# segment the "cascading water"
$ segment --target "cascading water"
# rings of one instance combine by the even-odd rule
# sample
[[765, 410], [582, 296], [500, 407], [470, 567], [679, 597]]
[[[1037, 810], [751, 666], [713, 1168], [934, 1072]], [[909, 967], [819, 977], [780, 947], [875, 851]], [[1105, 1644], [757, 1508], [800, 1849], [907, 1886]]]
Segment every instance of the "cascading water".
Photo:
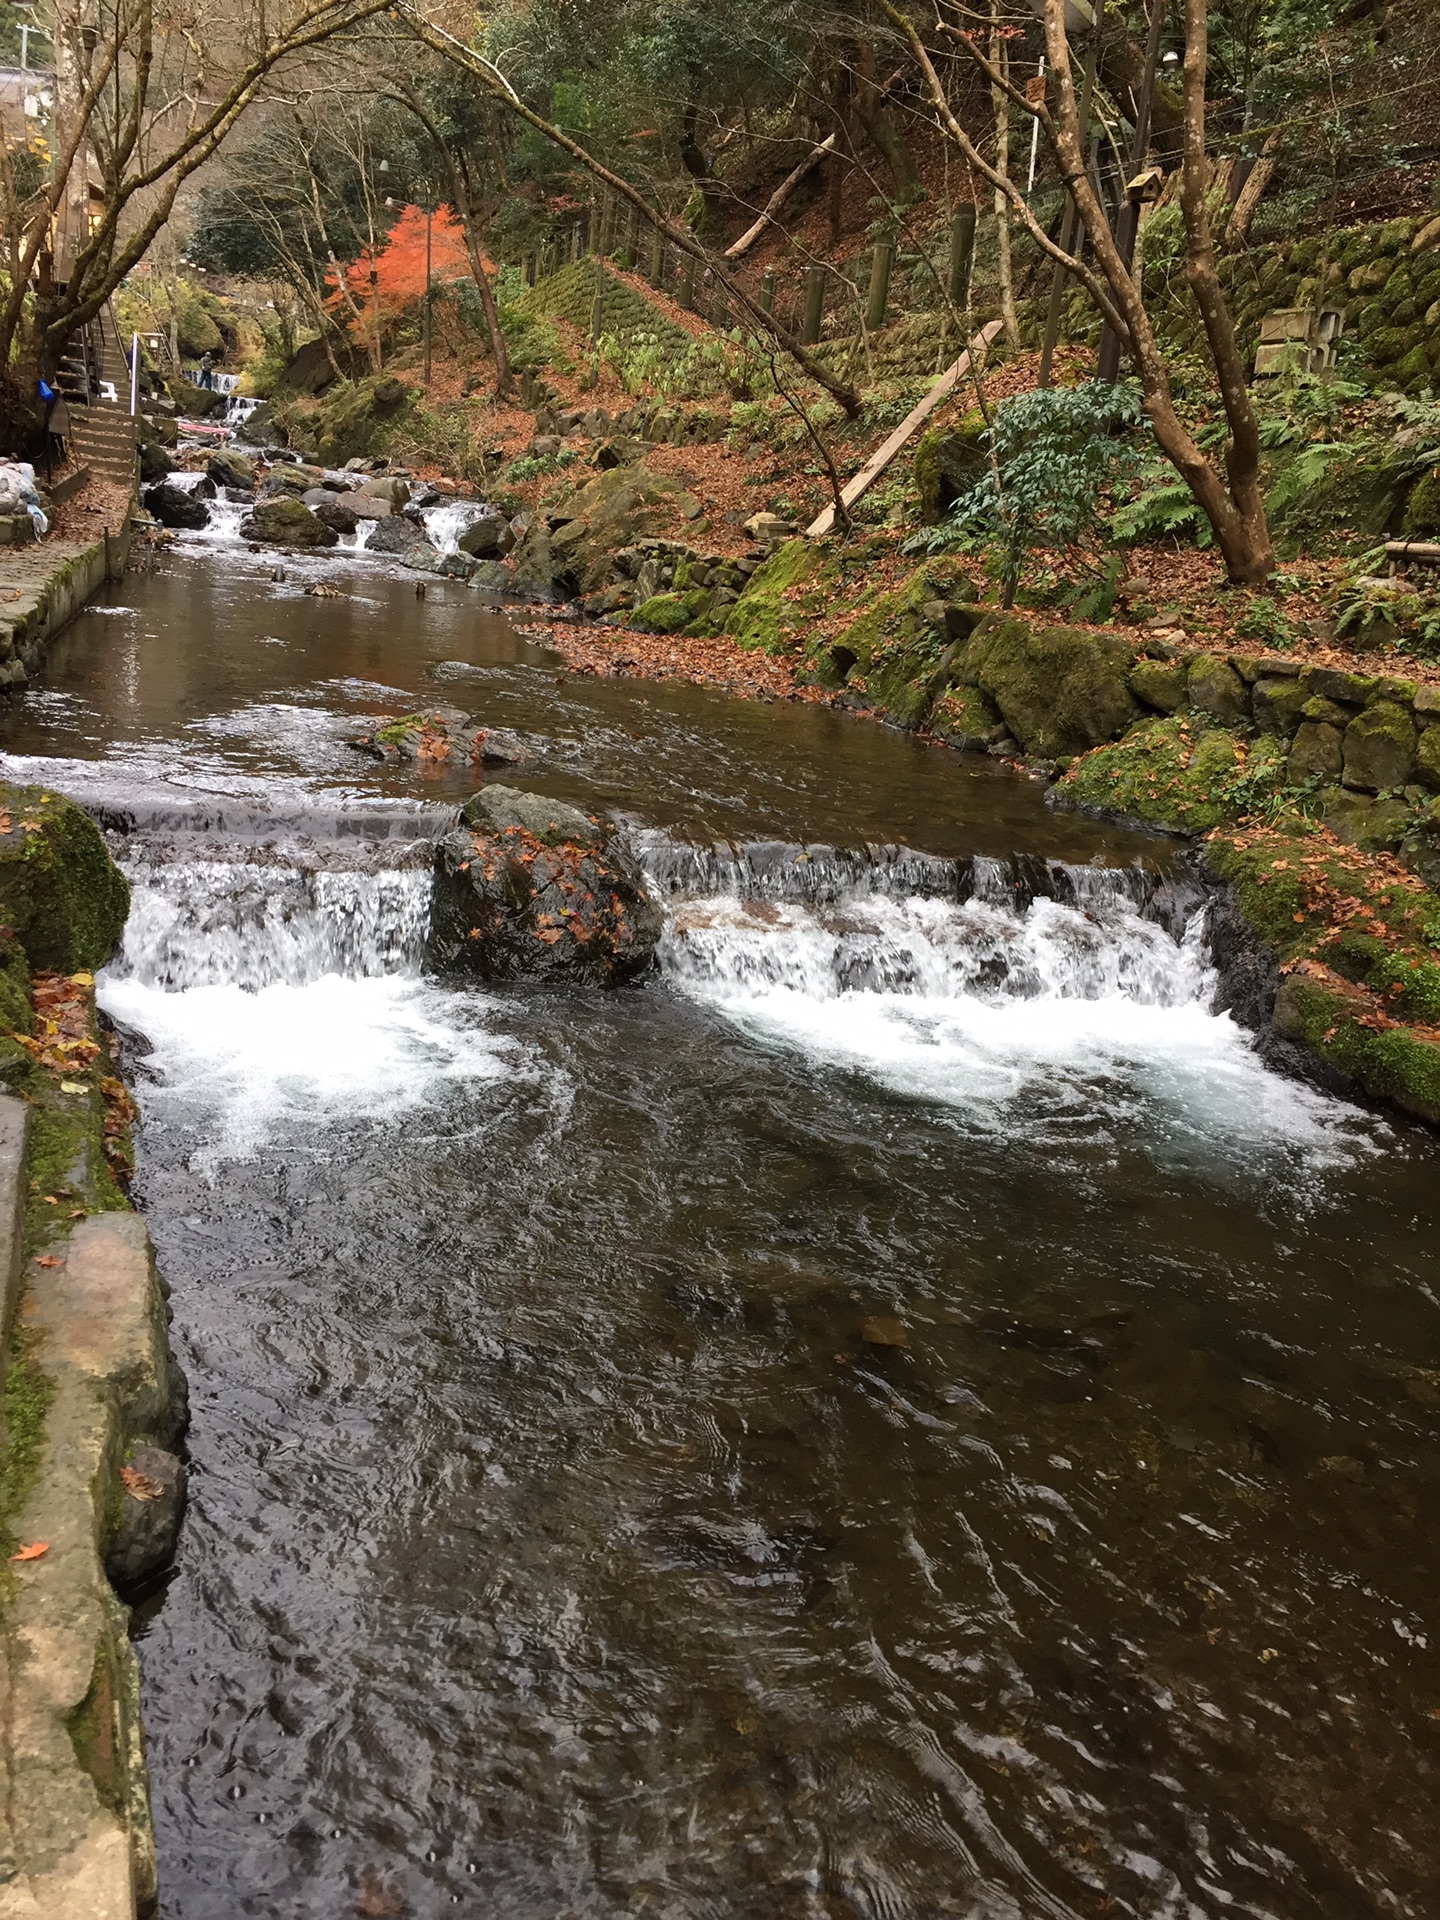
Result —
[[[703, 688], [570, 674], [476, 603], [344, 558], [221, 555], [183, 542], [117, 590], [126, 620], [81, 616], [4, 720], [9, 778], [82, 798], [108, 834], [135, 888], [125, 951], [100, 979], [140, 1104], [136, 1188], [172, 1291], [173, 1337], [191, 1380], [191, 1505], [174, 1574], [135, 1619], [166, 1920], [312, 1920], [317, 1914], [726, 1915], [726, 1920], [1268, 1915], [1429, 1920], [1437, 1863], [1427, 1704], [1436, 1698], [1433, 1529], [1434, 1145], [1267, 1071], [1235, 1023], [1215, 1013], [1186, 863], [1161, 842], [1046, 810], [1034, 785], [806, 703], [740, 704]], [[623, 990], [448, 985], [422, 966], [430, 848], [477, 779], [469, 765], [375, 763], [345, 740], [438, 698], [463, 700], [536, 746], [517, 782], [595, 811], [621, 810], [670, 921], [656, 973]], [[345, 597], [300, 597], [310, 569], [334, 566]]]

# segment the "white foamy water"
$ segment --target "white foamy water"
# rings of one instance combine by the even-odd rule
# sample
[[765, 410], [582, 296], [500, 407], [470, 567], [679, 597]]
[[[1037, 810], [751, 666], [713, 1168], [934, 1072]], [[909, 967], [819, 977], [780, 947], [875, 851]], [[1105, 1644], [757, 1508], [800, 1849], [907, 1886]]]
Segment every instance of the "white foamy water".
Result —
[[201, 1120], [205, 1142], [193, 1162], [201, 1172], [309, 1134], [326, 1121], [393, 1118], [433, 1105], [457, 1084], [498, 1077], [515, 1069], [515, 1045], [489, 1028], [490, 1003], [478, 995], [452, 992], [419, 979], [430, 906], [430, 867], [331, 870], [225, 861], [131, 865], [132, 905], [121, 953], [101, 977], [100, 997], [107, 1014], [142, 1033], [153, 1048], [141, 1097]]
[[1210, 1012], [1213, 981], [1198, 915], [1180, 941], [1113, 899], [1103, 912], [1038, 898], [1024, 914], [975, 899], [964, 903], [869, 895], [826, 907], [725, 897], [680, 905], [662, 946], [663, 970], [680, 990], [717, 1007], [749, 1033], [865, 1075], [903, 1095], [964, 1110], [967, 1125], [1039, 1136], [1067, 1120], [1125, 1130], [1140, 1106], [1160, 1123], [1157, 1153], [1221, 1144], [1227, 1158], [1256, 1147], [1300, 1149], [1311, 1164], [1348, 1159], [1374, 1136], [1374, 1124], [1347, 1106], [1269, 1072], [1233, 1019]]
[[101, 981], [100, 1003], [111, 1017], [142, 1032], [153, 1048], [145, 1063], [159, 1088], [140, 1087], [141, 1100], [159, 1116], [172, 1112], [199, 1120], [205, 1141], [192, 1160], [198, 1171], [211, 1172], [228, 1160], [248, 1158], [265, 1146], [310, 1142], [327, 1122], [399, 1118], [434, 1105], [450, 1087], [505, 1076], [517, 1066], [515, 1044], [486, 1026], [487, 1003], [477, 995], [457, 995], [402, 974], [353, 979], [330, 973], [303, 985], [276, 983], [255, 991], [235, 984], [196, 986], [178, 992], [108, 973]]

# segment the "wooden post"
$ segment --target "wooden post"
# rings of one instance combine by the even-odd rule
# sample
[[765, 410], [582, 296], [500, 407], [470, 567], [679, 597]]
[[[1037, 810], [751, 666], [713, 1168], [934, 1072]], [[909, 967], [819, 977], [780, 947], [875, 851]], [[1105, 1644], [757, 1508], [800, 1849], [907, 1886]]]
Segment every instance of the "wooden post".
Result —
[[804, 314], [801, 344], [809, 346], [819, 342], [821, 334], [826, 287], [826, 272], [823, 266], [813, 265], [807, 269], [804, 282]]
[[527, 287], [532, 287], [536, 284], [537, 272], [537, 255], [532, 251], [524, 255], [523, 272], [524, 282]]
[[678, 301], [683, 311], [695, 311], [695, 294], [696, 260], [694, 255], [687, 253], [684, 257]]
[[604, 314], [605, 273], [602, 258], [597, 255], [595, 260], [594, 283], [590, 322], [590, 336], [593, 341], [598, 341], [603, 331]]
[[729, 312], [727, 294], [723, 285], [717, 277], [714, 285], [711, 317], [712, 323], [717, 329], [725, 330], [729, 323]]
[[663, 283], [664, 251], [665, 245], [663, 232], [657, 226], [652, 233], [648, 279], [651, 286], [659, 289]]
[[602, 195], [601, 203], [599, 241], [597, 251], [602, 258], [608, 257], [613, 250], [615, 205], [614, 197], [608, 192]]
[[768, 316], [773, 316], [774, 304], [777, 285], [777, 278], [774, 270], [764, 273], [758, 295], [758, 306]]
[[895, 242], [887, 239], [877, 243], [873, 252], [866, 320], [867, 332], [876, 333], [885, 325], [889, 291], [895, 253]]
[[973, 257], [977, 212], [974, 203], [964, 203], [955, 210], [951, 227], [948, 295], [950, 303], [962, 312], [967, 305]]
[[631, 270], [635, 267], [637, 249], [636, 240], [636, 227], [638, 223], [638, 216], [636, 210], [628, 204], [621, 220], [621, 240], [618, 263], [623, 270]]

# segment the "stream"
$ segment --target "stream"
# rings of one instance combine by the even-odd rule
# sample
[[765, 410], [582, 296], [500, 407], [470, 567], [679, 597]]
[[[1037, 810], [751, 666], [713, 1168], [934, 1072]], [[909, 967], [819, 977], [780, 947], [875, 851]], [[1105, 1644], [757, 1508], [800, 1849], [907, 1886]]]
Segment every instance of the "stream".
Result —
[[[1214, 1016], [1200, 902], [1173, 845], [1049, 811], [1033, 782], [816, 706], [741, 702], [704, 687], [577, 675], [458, 583], [414, 583], [346, 552], [283, 562], [206, 533], [85, 611], [0, 726], [7, 776], [53, 784], [97, 813], [135, 889], [125, 947], [100, 982], [141, 1103], [136, 1190], [173, 1291], [175, 1345], [191, 1385], [191, 1504], [175, 1571], [135, 1613], [165, 1920], [471, 1915], [491, 1920], [1021, 1920], [1428, 1917], [1440, 1910], [1437, 1142], [1266, 1071], [1230, 1019]], [[478, 776], [466, 766], [375, 763], [346, 743], [373, 716], [443, 701], [519, 733], [534, 757], [496, 777], [621, 817], [670, 916], [656, 975], [622, 991], [457, 987], [423, 975], [431, 844]]]

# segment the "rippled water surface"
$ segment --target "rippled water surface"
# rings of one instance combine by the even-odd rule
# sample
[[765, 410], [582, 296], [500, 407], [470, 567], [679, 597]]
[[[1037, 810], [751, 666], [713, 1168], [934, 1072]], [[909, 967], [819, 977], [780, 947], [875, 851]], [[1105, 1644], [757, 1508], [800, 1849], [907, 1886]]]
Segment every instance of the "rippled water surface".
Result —
[[[1434, 1142], [1267, 1074], [1229, 1020], [1212, 1016], [1202, 925], [1122, 870], [1175, 864], [1164, 846], [1048, 814], [1028, 783], [823, 711], [740, 704], [698, 689], [575, 679], [466, 595], [328, 562], [274, 583], [255, 557], [217, 551], [126, 582], [115, 610], [82, 618], [3, 730], [13, 764], [138, 823], [116, 841], [136, 886], [126, 953], [105, 977], [104, 1004], [136, 1036], [141, 1198], [174, 1292], [176, 1342], [192, 1385], [193, 1500], [177, 1571], [137, 1618], [166, 1920], [406, 1915], [1057, 1920], [1101, 1915], [1318, 1920], [1437, 1914], [1439, 1366]], [[426, 831], [472, 775], [373, 766], [343, 745], [359, 714], [400, 710], [437, 693], [535, 741], [522, 781], [696, 840], [901, 844], [976, 860], [952, 898], [857, 860], [844, 885], [743, 884], [733, 858], [662, 861], [670, 919], [658, 976], [625, 992], [461, 991], [422, 977]], [[1044, 857], [1044, 883], [1017, 882], [1014, 854]], [[312, 569], [353, 598], [303, 597]]]

